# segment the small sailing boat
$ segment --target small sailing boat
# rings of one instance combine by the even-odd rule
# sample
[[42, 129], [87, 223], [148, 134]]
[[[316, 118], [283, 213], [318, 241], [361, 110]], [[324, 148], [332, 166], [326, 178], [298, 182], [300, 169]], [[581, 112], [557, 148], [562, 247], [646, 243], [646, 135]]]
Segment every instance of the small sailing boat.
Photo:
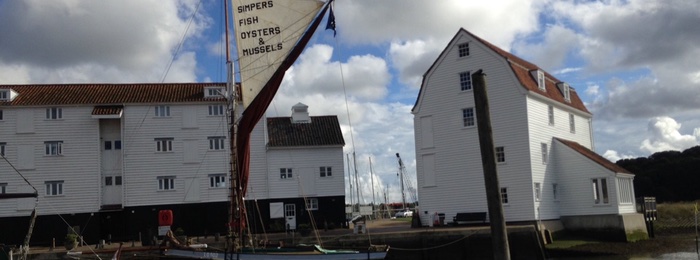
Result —
[[[169, 249], [164, 251], [164, 255], [187, 258], [208, 259], [384, 259], [387, 253], [386, 247], [372, 252], [366, 252], [339, 250], [327, 250], [316, 245], [312, 253], [287, 253], [266, 251], [258, 254], [244, 252], [243, 238], [247, 223], [243, 197], [246, 193], [250, 159], [250, 136], [255, 126], [265, 113], [276, 93], [286, 72], [293, 64], [299, 56], [329, 9], [332, 1], [305, 0], [233, 0], [232, 10], [235, 20], [236, 43], [240, 70], [240, 91], [234, 87], [233, 66], [230, 57], [230, 52], [227, 47], [228, 99], [232, 108], [230, 129], [231, 139], [231, 174], [229, 220], [229, 229], [230, 247], [224, 252], [210, 252], [186, 248]], [[329, 16], [327, 28], [336, 29], [332, 9]], [[228, 10], [226, 6], [227, 34], [228, 39]]]

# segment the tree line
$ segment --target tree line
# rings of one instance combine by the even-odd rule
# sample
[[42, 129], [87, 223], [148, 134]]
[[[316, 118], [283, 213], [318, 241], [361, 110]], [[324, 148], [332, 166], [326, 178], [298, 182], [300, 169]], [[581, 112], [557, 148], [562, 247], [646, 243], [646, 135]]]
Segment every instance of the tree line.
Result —
[[657, 202], [669, 202], [692, 201], [700, 199], [700, 146], [696, 146], [682, 151], [667, 151], [654, 153], [648, 157], [641, 157], [633, 159], [623, 159], [616, 162], [616, 164], [635, 174], [634, 183], [635, 194], [637, 197], [648, 196], [656, 197]]

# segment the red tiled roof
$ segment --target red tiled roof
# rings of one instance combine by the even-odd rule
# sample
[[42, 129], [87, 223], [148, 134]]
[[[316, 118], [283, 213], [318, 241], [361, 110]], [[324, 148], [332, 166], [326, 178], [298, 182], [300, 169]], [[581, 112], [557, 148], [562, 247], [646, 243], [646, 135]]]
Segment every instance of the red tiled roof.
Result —
[[559, 138], [553, 138], [556, 140], [569, 147], [575, 151], [588, 158], [598, 164], [606, 168], [607, 169], [617, 173], [622, 173], [633, 174], [625, 169], [613, 163], [589, 149], [583, 146], [576, 142], [563, 139]]
[[[571, 88], [570, 95], [570, 102], [565, 101], [563, 94], [555, 84], [559, 82], [562, 82], [536, 65], [531, 63], [504, 50], [471, 33], [463, 28], [459, 31], [463, 31], [479, 41], [507, 60], [510, 64], [510, 66], [523, 87], [532, 92], [534, 92], [574, 108], [590, 114], [590, 113], [576, 93], [575, 89]], [[540, 70], [544, 72], [545, 76], [548, 80], [545, 81], [545, 91], [539, 90], [536, 77], [535, 79], [529, 71]]]
[[210, 101], [218, 99], [204, 98], [204, 87], [212, 86], [225, 87], [225, 83], [138, 83], [134, 84], [57, 84], [35, 85], [0, 85], [0, 89], [12, 89], [19, 94], [12, 102], [0, 102], [0, 105], [19, 106], [48, 105], [75, 105], [82, 104], [97, 105], [102, 104], [106, 105], [130, 103], [165, 103]]
[[318, 146], [341, 145], [345, 144], [344, 140], [337, 116], [311, 116], [311, 123], [292, 123], [291, 117], [281, 117], [267, 118], [268, 139], [268, 146], [273, 147], [308, 146]]
[[[516, 56], [471, 33], [463, 28], [452, 38], [450, 45], [461, 32], [465, 32], [489, 48], [508, 61], [512, 71], [513, 71], [522, 87], [531, 92], [539, 94], [548, 98], [586, 113], [591, 114], [587, 109], [573, 88], [570, 91], [570, 102], [565, 101], [563, 94], [555, 84], [561, 81], [545, 71], [540, 69], [538, 66]], [[544, 72], [545, 76], [548, 80], [545, 81], [545, 91], [539, 90], [536, 79], [531, 76], [530, 71], [539, 69]], [[428, 72], [437, 64], [437, 59], [428, 70]], [[418, 96], [420, 98], [424, 86], [421, 86]], [[447, 46], [440, 55], [441, 57], [447, 50]], [[413, 109], [418, 105], [418, 98]], [[428, 74], [426, 73], [424, 77]]]

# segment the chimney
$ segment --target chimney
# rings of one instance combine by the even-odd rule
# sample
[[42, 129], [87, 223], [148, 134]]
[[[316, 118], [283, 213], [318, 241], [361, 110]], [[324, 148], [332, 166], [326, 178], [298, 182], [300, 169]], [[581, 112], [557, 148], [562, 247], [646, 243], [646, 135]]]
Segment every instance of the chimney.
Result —
[[302, 103], [298, 103], [292, 107], [292, 113], [291, 120], [292, 118], [292, 123], [310, 123], [311, 121], [308, 111], [308, 106]]

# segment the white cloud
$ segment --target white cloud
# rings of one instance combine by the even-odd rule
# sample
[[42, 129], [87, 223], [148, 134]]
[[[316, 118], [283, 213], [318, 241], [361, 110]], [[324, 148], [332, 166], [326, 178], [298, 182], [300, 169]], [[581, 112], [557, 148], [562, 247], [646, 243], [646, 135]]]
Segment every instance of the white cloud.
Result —
[[585, 92], [587, 95], [596, 96], [600, 93], [599, 92], [600, 86], [598, 85], [590, 85], [586, 88]]
[[616, 162], [622, 159], [636, 158], [636, 156], [630, 155], [621, 154], [618, 152], [614, 150], [606, 150], [603, 154], [602, 156], [612, 162]]
[[675, 150], [680, 151], [700, 144], [700, 128], [696, 128], [693, 135], [682, 135], [679, 131], [681, 128], [681, 124], [676, 122], [673, 118], [667, 117], [657, 117], [650, 120], [648, 126], [648, 133], [650, 136], [642, 142], [640, 149], [647, 152], [652, 153], [671, 150]]
[[132, 0], [124, 1], [35, 1], [4, 1], [0, 3], [0, 33], [3, 37], [0, 41], [0, 70], [7, 70], [7, 66], [22, 67], [30, 77], [26, 79], [19, 79], [11, 77], [2, 81], [20, 81], [27, 83], [104, 82], [153, 82], [158, 81], [171, 58], [171, 53], [183, 37], [183, 33], [187, 32], [186, 38], [190, 39], [198, 36], [211, 21], [205, 16], [197, 16], [193, 23], [187, 24], [187, 16], [193, 12], [196, 5], [194, 1], [157, 1], [153, 0], [141, 1]]

